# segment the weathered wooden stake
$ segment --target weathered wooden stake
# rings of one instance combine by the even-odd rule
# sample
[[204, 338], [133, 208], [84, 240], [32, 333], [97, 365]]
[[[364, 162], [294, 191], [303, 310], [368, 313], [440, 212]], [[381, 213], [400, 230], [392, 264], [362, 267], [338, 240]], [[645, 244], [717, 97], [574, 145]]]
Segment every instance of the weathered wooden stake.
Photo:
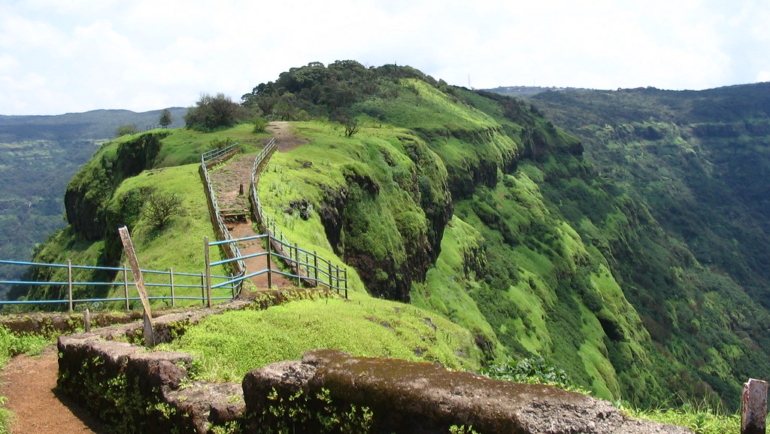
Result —
[[68, 299], [69, 301], [68, 306], [69, 312], [73, 312], [73, 294], [72, 271], [72, 267], [71, 260], [67, 260], [67, 269], [68, 291]]
[[765, 422], [767, 413], [767, 403], [768, 383], [761, 380], [750, 379], [744, 385], [742, 399], [742, 409], [741, 434], [765, 434], [766, 430]]
[[85, 331], [86, 333], [90, 332], [90, 313], [89, 309], [86, 309], [84, 312], [84, 325]]
[[125, 226], [119, 228], [119, 233], [128, 259], [131, 266], [135, 284], [143, 306], [144, 328], [145, 345], [151, 347], [155, 345], [154, 333], [151, 310], [148, 297], [144, 283], [142, 274], [133, 246], [128, 230]]

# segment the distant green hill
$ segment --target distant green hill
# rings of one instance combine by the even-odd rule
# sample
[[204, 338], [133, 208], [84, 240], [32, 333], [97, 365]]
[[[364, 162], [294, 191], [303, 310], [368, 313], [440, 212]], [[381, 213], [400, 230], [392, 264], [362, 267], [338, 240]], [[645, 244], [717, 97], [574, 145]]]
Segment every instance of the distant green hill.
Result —
[[[646, 97], [657, 89], [616, 93], [638, 103], [601, 104], [580, 98], [613, 99], [598, 92], [544, 92], [527, 101], [450, 86], [410, 67], [390, 65], [368, 68], [352, 60], [325, 65], [314, 63], [282, 73], [274, 82], [260, 84], [243, 97], [244, 105], [265, 118], [290, 121], [295, 134], [308, 142], [290, 151], [275, 154], [261, 180], [259, 194], [264, 208], [291, 241], [350, 265], [354, 297], [372, 296], [404, 302], [442, 315], [469, 331], [484, 363], [539, 356], [564, 369], [573, 381], [603, 398], [625, 400], [640, 405], [676, 405], [691, 399], [737, 407], [741, 382], [749, 377], [770, 379], [770, 315], [762, 305], [763, 223], [748, 219], [763, 212], [761, 200], [733, 215], [730, 205], [765, 188], [758, 178], [745, 192], [723, 190], [754, 169], [726, 162], [734, 153], [747, 161], [764, 150], [763, 98], [750, 96], [759, 90], [740, 87], [697, 95], [698, 101]], [[155, 131], [105, 143], [67, 186], [69, 228], [54, 235], [37, 253], [40, 260], [61, 260], [68, 257], [109, 265], [121, 261], [114, 228], [125, 223], [135, 230], [141, 263], [158, 268], [192, 266], [201, 253], [188, 242], [207, 231], [200, 214], [182, 216], [161, 232], [148, 230], [141, 214], [143, 191], [149, 185], [183, 194], [194, 209], [196, 188], [190, 175], [197, 155], [216, 141], [238, 139], [248, 154], [256, 151], [263, 136], [251, 134], [250, 124], [206, 134], [187, 130]], [[679, 125], [674, 117], [679, 107], [691, 107], [692, 124]], [[55, 285], [31, 295], [59, 296]], [[695, 214], [688, 206], [712, 207], [712, 213]], [[712, 191], [731, 203], [708, 202]], [[703, 137], [716, 139], [706, 153]], [[757, 236], [758, 242], [746, 245], [743, 236]], [[761, 158], [754, 158], [758, 169], [765, 170]], [[734, 175], [720, 166], [739, 168]]]
[[[160, 110], [138, 113], [125, 110], [97, 110], [92, 112], [49, 116], [0, 116], [0, 211], [0, 259], [9, 260], [28, 261], [36, 244], [42, 242], [54, 230], [64, 227], [63, 214], [63, 195], [67, 182], [98, 148], [99, 144], [114, 137], [116, 126], [124, 124], [135, 124], [141, 129], [157, 125]], [[15, 279], [24, 272], [22, 267], [0, 265], [0, 280]], [[183, 108], [171, 108], [175, 129], [184, 125], [182, 117], [187, 110]]]

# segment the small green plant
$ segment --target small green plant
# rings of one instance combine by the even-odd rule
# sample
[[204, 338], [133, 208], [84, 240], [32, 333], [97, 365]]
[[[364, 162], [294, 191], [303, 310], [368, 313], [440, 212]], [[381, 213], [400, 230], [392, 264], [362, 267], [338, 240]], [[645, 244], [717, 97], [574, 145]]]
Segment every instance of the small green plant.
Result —
[[367, 407], [360, 407], [350, 404], [341, 405], [334, 402], [328, 389], [322, 389], [317, 393], [306, 393], [302, 389], [290, 394], [283, 394], [273, 388], [267, 397], [269, 403], [261, 412], [251, 416], [258, 427], [258, 432], [281, 433], [289, 434], [295, 432], [298, 426], [309, 432], [330, 433], [363, 433], [370, 432], [373, 424], [373, 412]]
[[735, 433], [740, 431], [740, 422], [741, 418], [739, 413], [729, 414], [720, 414], [720, 412], [706, 406], [686, 404], [678, 408], [642, 410], [628, 408], [624, 408], [623, 411], [632, 417], [656, 422], [676, 425], [686, 427], [698, 434], [728, 434]]
[[478, 432], [472, 429], [472, 425], [467, 426], [463, 425], [458, 426], [456, 425], [452, 425], [449, 429], [449, 433], [452, 434], [478, 434]]
[[517, 362], [510, 360], [506, 362], [493, 364], [481, 370], [482, 374], [494, 379], [524, 383], [553, 385], [565, 389], [573, 389], [574, 385], [564, 370], [556, 367], [546, 361], [542, 358], [525, 358]]

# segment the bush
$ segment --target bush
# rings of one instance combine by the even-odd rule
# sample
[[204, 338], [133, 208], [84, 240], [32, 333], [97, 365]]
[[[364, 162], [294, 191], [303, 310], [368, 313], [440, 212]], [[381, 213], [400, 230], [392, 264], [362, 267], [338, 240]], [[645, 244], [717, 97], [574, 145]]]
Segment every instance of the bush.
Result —
[[265, 132], [268, 121], [263, 118], [259, 117], [255, 117], [252, 121], [252, 122], [254, 126], [253, 133], [256, 133]]
[[196, 107], [189, 108], [187, 113], [184, 118], [187, 128], [205, 132], [209, 132], [222, 128], [228, 128], [233, 126], [237, 123], [248, 118], [248, 110], [233, 101], [228, 97], [221, 93], [214, 96], [204, 93], [196, 103]]
[[162, 229], [172, 217], [184, 214], [183, 200], [178, 195], [171, 193], [164, 193], [156, 190], [149, 193], [143, 213], [151, 227], [155, 229]]
[[541, 358], [526, 358], [516, 362], [510, 361], [491, 365], [481, 371], [482, 374], [494, 379], [524, 383], [543, 384], [555, 385], [555, 386], [566, 389], [571, 389], [575, 388], [565, 371], [552, 365]]
[[129, 135], [136, 134], [139, 132], [138, 127], [134, 124], [124, 124], [117, 127], [115, 133], [116, 137], [120, 137], [125, 135]]

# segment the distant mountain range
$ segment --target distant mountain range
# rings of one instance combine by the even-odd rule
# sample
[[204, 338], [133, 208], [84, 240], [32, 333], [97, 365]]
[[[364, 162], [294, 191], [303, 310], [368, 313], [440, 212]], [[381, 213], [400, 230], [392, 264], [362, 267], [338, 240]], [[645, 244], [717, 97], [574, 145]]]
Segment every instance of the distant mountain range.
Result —
[[[0, 116], [0, 212], [0, 260], [28, 261], [36, 244], [41, 242], [54, 231], [64, 227], [63, 212], [63, 195], [67, 183], [77, 171], [93, 154], [100, 144], [114, 137], [116, 128], [121, 125], [134, 124], [141, 131], [157, 126], [161, 110], [138, 113], [126, 110], [96, 110], [83, 113], [74, 113], [52, 116]], [[0, 265], [0, 281], [19, 277], [23, 271], [23, 267]], [[187, 108], [170, 108], [173, 120], [172, 128], [184, 127], [183, 117]], [[0, 294], [7, 288], [0, 287]]]
[[501, 86], [496, 88], [486, 89], [482, 89], [485, 91], [496, 93], [509, 96], [524, 98], [530, 97], [548, 91], [589, 91], [592, 89], [565, 87], [549, 87], [527, 86]]

